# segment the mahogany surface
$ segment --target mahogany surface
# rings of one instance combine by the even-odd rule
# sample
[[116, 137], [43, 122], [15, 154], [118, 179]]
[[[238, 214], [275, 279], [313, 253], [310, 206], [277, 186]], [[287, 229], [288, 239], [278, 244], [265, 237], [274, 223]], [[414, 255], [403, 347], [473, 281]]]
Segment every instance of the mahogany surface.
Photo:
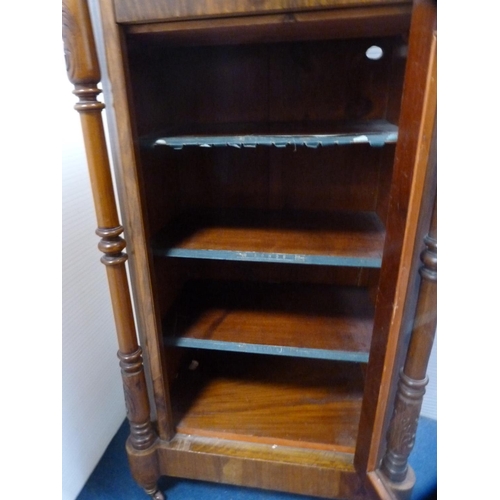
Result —
[[266, 13], [322, 9], [326, 7], [335, 8], [354, 8], [366, 6], [372, 7], [376, 6], [409, 4], [409, 0], [267, 0], [256, 2], [249, 0], [233, 0], [229, 2], [222, 0], [179, 0], [175, 2], [166, 1], [144, 0], [138, 3], [133, 0], [114, 0], [117, 21], [121, 23], [132, 23], [156, 21], [166, 19], [179, 19], [203, 17], [218, 17], [240, 15], [253, 15], [261, 13]]
[[196, 360], [199, 364], [195, 370], [181, 369], [173, 386], [174, 413], [176, 417], [177, 429], [181, 433], [291, 446], [347, 452], [354, 452], [363, 386], [363, 369], [359, 364], [244, 354], [201, 351], [189, 354], [188, 360]]
[[280, 14], [255, 15], [250, 17], [230, 17], [212, 18], [209, 23], [201, 19], [126, 25], [124, 29], [128, 34], [154, 36], [167, 41], [173, 45], [196, 45], [200, 46], [217, 44], [230, 45], [238, 43], [277, 42], [299, 40], [316, 40], [395, 35], [404, 33], [409, 29], [412, 7], [410, 2], [404, 2], [387, 6], [367, 7], [357, 7], [354, 11], [350, 9], [340, 9], [316, 11], [308, 11]]
[[369, 351], [373, 321], [373, 307], [367, 290], [360, 287], [346, 287], [342, 288], [322, 285], [249, 283], [245, 282], [195, 282], [188, 284], [180, 294], [163, 323], [164, 335], [174, 338], [188, 338], [214, 341], [314, 349], [322, 349], [355, 353], [365, 353]]
[[372, 500], [366, 492], [352, 464], [352, 454], [331, 451], [234, 440], [225, 440], [217, 438], [178, 434], [170, 442], [161, 442], [158, 450], [158, 456], [163, 473], [176, 477], [181, 477], [296, 493], [314, 497], [353, 500]]
[[[294, 42], [201, 46], [175, 46], [163, 38], [131, 36], [126, 41], [135, 115], [140, 136], [155, 133], [172, 128], [196, 128], [233, 123], [253, 123], [265, 130], [267, 123], [309, 124], [314, 127], [314, 122], [335, 122], [349, 120], [382, 120], [386, 118], [389, 94], [395, 83], [391, 75], [394, 55], [406, 45], [401, 36]], [[369, 60], [364, 53], [372, 45], [381, 46], [384, 56], [377, 60]], [[390, 119], [397, 124], [397, 116]]]
[[[149, 226], [152, 236], [185, 212], [195, 211], [202, 212], [212, 209], [268, 210], [329, 212], [340, 211], [375, 211], [385, 218], [390, 176], [392, 172], [392, 159], [394, 144], [378, 148], [365, 145], [312, 148], [301, 147], [295, 150], [291, 147], [282, 149], [265, 147], [241, 150], [234, 148], [184, 148], [181, 152], [162, 147], [155, 151], [141, 151], [142, 164], [147, 165], [142, 171], [144, 193], [148, 200], [147, 207]], [[334, 220], [329, 224], [325, 213], [318, 225], [335, 225]], [[353, 245], [351, 250], [354, 254], [357, 248]], [[311, 252], [316, 244], [311, 241]]]
[[[294, 261], [301, 264], [309, 255], [350, 258], [354, 263], [365, 260], [376, 261], [381, 259], [385, 233], [383, 225], [374, 212], [351, 212], [345, 211], [332, 213], [267, 211], [214, 211], [210, 212], [206, 211], [182, 215], [154, 239], [155, 255], [169, 255], [169, 250], [175, 248], [183, 251], [188, 257], [190, 249], [194, 257], [199, 250], [220, 250], [235, 254], [233, 259], [245, 260], [244, 252], [257, 252], [263, 254], [277, 254], [276, 259], [282, 254], [297, 256], [293, 261], [291, 257], [285, 262]], [[379, 267], [376, 263], [371, 267]]]

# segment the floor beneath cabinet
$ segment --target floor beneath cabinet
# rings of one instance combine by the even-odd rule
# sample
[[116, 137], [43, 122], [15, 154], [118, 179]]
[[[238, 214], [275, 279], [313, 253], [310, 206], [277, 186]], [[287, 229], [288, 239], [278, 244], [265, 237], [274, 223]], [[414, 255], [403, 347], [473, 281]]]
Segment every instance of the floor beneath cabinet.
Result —
[[[112, 499], [145, 500], [146, 496], [133, 480], [130, 474], [125, 449], [125, 442], [128, 435], [128, 425], [125, 420], [108, 447], [77, 499], [78, 500], [108, 500]], [[162, 478], [160, 485], [161, 489], [168, 495], [168, 500], [188, 500], [192, 499], [213, 500], [305, 500], [309, 497], [267, 491], [188, 480], [171, 478]], [[422, 417], [419, 424], [415, 447], [409, 461], [415, 472], [418, 479], [411, 500], [432, 500], [436, 498], [437, 474], [437, 421]]]

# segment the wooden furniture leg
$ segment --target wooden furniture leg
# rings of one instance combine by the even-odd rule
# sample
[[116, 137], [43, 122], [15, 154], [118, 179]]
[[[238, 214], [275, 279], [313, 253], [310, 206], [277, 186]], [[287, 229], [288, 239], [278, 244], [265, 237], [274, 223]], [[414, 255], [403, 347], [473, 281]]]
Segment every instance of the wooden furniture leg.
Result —
[[104, 254], [100, 261], [106, 266], [118, 339], [120, 364], [123, 381], [128, 419], [130, 424], [130, 435], [126, 445], [132, 472], [135, 479], [154, 500], [161, 500], [165, 498], [156, 485], [159, 478], [156, 454], [157, 435], [150, 420], [150, 410], [142, 359], [142, 351], [138, 345], [125, 265], [128, 256], [123, 252], [126, 244], [121, 235], [123, 229], [119, 223], [101, 115], [104, 104], [98, 101], [100, 73], [86, 0], [63, 0], [62, 11], [64, 45], [68, 77], [75, 87], [74, 94], [80, 99], [75, 106], [80, 115], [98, 225], [96, 233], [102, 238], [97, 246]]
[[436, 308], [437, 302], [437, 219], [435, 203], [429, 233], [424, 239], [426, 249], [422, 252], [420, 257], [423, 265], [420, 269], [421, 281], [415, 317], [409, 346], [404, 366], [401, 371], [394, 409], [388, 432], [387, 449], [381, 465], [381, 470], [390, 483], [391, 488], [398, 498], [403, 499], [409, 498], [414, 482], [414, 475], [408, 465], [408, 458], [413, 448], [423, 398], [428, 380], [426, 371], [435, 335], [437, 320]]

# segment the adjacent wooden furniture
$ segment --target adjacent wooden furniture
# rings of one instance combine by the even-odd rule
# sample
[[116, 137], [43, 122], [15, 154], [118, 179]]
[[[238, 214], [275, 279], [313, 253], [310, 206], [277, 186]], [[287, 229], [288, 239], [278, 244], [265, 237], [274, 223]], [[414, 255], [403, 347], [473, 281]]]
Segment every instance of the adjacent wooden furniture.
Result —
[[[75, 84], [95, 201], [102, 256], [108, 275], [119, 342], [119, 354], [131, 433], [126, 447], [133, 476], [153, 499], [164, 498], [155, 484], [162, 474], [300, 493], [325, 498], [409, 498], [416, 477], [406, 463], [413, 444], [426, 378], [425, 373], [435, 329], [437, 250], [436, 209], [436, 5], [430, 0], [297, 0], [293, 1], [207, 0], [102, 0], [93, 4], [93, 29], [86, 0], [63, 0], [63, 31], [69, 78]], [[119, 221], [101, 117], [100, 66], [103, 70], [110, 140], [123, 229]], [[130, 298], [134, 300], [139, 343]], [[99, 66], [94, 39], [102, 52]], [[128, 257], [130, 286], [125, 265]]]

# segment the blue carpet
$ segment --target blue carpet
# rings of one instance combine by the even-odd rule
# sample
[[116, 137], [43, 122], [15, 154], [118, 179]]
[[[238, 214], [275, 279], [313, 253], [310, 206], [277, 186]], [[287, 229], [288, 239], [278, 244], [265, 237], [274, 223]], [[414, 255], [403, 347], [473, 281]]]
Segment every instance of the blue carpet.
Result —
[[[130, 475], [125, 449], [125, 443], [129, 430], [126, 420], [120, 428], [108, 447], [77, 499], [78, 500], [146, 500], [150, 498], [139, 488]], [[170, 478], [162, 478], [159, 484], [160, 488], [168, 495], [168, 500], [306, 500], [310, 497], [216, 484], [199, 481]], [[421, 418], [418, 428], [415, 447], [410, 458], [410, 463], [418, 477], [411, 500], [433, 500], [437, 497], [436, 493], [437, 481], [437, 422], [427, 418]]]

